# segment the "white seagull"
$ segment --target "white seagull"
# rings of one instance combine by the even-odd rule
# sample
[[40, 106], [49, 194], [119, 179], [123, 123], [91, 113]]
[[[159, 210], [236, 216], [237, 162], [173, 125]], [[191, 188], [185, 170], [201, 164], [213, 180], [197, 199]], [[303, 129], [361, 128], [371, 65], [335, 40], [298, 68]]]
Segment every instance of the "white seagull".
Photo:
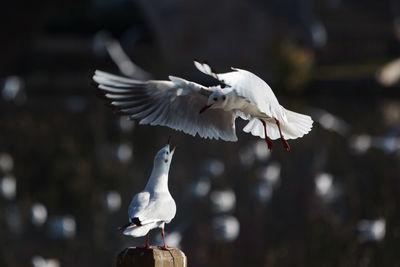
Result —
[[140, 237], [146, 235], [146, 244], [143, 248], [150, 248], [149, 241], [149, 231], [156, 228], [161, 228], [161, 233], [164, 245], [160, 248], [168, 250], [165, 241], [164, 226], [174, 218], [176, 213], [176, 204], [169, 191], [168, 186], [168, 175], [171, 162], [175, 147], [171, 148], [168, 141], [168, 145], [159, 150], [154, 159], [153, 169], [150, 177], [144, 190], [133, 197], [128, 210], [129, 220], [128, 224], [119, 228], [123, 230], [123, 234], [135, 237]]
[[166, 126], [194, 136], [198, 134], [201, 138], [220, 139], [227, 141], [237, 141], [235, 129], [235, 119], [239, 117], [250, 122], [242, 130], [265, 139], [271, 151], [273, 144], [271, 140], [281, 138], [286, 151], [290, 149], [289, 145], [285, 139], [295, 139], [303, 136], [311, 130], [313, 122], [310, 116], [297, 113], [286, 109], [280, 105], [272, 90], [265, 81], [249, 71], [233, 68], [231, 72], [217, 74], [209, 65], [195, 61], [195, 65], [200, 71], [217, 79], [222, 85], [208, 87], [174, 76], [169, 76], [169, 80], [156, 80], [140, 81], [110, 74], [96, 69], [93, 79], [98, 85], [102, 96], [107, 100], [109, 104], [123, 114], [127, 114], [130, 118], [139, 120], [139, 124], [145, 124]]

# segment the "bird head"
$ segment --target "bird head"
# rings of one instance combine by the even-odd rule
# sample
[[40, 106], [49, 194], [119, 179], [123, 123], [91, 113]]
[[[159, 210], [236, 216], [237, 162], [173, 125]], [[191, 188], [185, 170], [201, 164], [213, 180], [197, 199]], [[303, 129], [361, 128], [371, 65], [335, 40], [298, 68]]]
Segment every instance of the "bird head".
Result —
[[160, 162], [164, 164], [170, 164], [172, 160], [172, 157], [174, 153], [176, 147], [170, 144], [170, 137], [168, 140], [168, 144], [158, 151], [158, 152], [155, 157], [155, 162]]
[[226, 102], [227, 97], [220, 89], [216, 89], [209, 97], [207, 103], [199, 112], [200, 113], [202, 113], [208, 109], [220, 108], [224, 106]]

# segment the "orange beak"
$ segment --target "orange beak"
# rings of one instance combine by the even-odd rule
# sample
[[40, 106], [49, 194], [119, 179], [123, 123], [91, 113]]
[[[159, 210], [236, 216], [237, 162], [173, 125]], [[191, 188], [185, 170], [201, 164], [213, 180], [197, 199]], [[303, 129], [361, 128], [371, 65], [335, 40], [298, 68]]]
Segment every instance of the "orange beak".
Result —
[[200, 115], [202, 113], [211, 107], [213, 105], [205, 105], [199, 112]]
[[168, 140], [168, 144], [170, 149], [170, 153], [171, 153], [175, 150], [176, 146], [174, 145], [175, 146], [171, 146], [170, 142], [171, 136], [169, 136]]

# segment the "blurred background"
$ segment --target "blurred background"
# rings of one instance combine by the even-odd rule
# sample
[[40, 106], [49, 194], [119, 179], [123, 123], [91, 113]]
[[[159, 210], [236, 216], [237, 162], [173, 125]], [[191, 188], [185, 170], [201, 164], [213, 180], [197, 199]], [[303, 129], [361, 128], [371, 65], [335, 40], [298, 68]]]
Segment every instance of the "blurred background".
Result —
[[[166, 144], [169, 134], [178, 146], [171, 167], [169, 185], [178, 207], [176, 218], [166, 226], [167, 245], [181, 248], [187, 254], [189, 266], [400, 266], [400, 98], [400, 3], [396, 0], [270, 0], [230, 1], [135, 0], [26, 1], [4, 1], [1, 27], [0, 66], [0, 266], [66, 267], [114, 266], [117, 254], [125, 247], [144, 244], [145, 239], [125, 237], [116, 229], [127, 222], [127, 208], [133, 195], [143, 189], [150, 174], [155, 153]], [[237, 120], [238, 143], [211, 141], [185, 135], [166, 128], [140, 125], [114, 114], [97, 95], [90, 79], [94, 70], [99, 69], [140, 79], [166, 79], [169, 73], [210, 86], [214, 82], [196, 70], [191, 62], [195, 58], [208, 61], [219, 72], [228, 71], [231, 66], [247, 69], [257, 74], [271, 85], [283, 106], [293, 110], [311, 115], [315, 122], [312, 132], [299, 140], [290, 140], [291, 152], [285, 152], [278, 139], [271, 154], [264, 141], [242, 132], [244, 121]], [[151, 244], [161, 244], [160, 231], [151, 232]]]

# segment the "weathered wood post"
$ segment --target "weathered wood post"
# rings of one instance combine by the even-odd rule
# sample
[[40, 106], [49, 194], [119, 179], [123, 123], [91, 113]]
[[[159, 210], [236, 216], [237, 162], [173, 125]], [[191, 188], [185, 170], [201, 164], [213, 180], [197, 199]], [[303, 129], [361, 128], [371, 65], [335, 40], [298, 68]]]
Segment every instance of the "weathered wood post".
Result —
[[187, 267], [187, 262], [185, 254], [180, 250], [176, 248], [172, 248], [168, 251], [153, 247], [149, 249], [141, 248], [129, 247], [120, 252], [117, 259], [116, 267], [136, 267], [134, 266], [143, 267]]

